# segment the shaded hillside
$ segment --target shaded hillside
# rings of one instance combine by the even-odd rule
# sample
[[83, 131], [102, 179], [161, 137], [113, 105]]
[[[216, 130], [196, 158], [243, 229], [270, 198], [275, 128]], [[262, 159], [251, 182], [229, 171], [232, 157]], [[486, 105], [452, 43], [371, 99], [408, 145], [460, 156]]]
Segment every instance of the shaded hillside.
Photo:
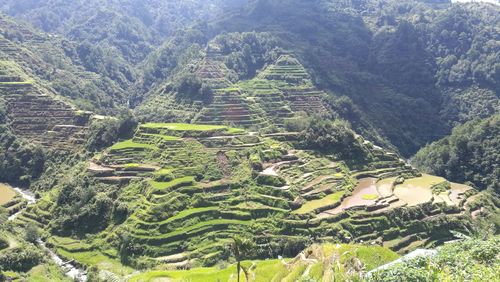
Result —
[[[364, 123], [355, 129], [373, 137], [381, 144], [386, 143], [375, 136], [380, 135], [398, 148], [405, 156], [409, 156], [426, 144], [448, 134], [453, 126], [478, 117], [484, 118], [498, 112], [498, 44], [496, 27], [499, 21], [498, 6], [487, 4], [452, 5], [443, 2], [421, 1], [366, 0], [360, 1], [286, 1], [261, 0], [257, 1], [204, 1], [201, 10], [198, 2], [156, 1], [126, 1], [101, 3], [73, 1], [54, 6], [43, 1], [35, 4], [6, 2], [3, 7], [9, 14], [30, 21], [38, 27], [53, 32], [57, 32], [76, 42], [75, 53], [85, 69], [111, 79], [128, 92], [130, 106], [145, 102], [151, 115], [142, 115], [157, 119], [154, 113], [163, 111], [162, 107], [153, 108], [150, 103], [162, 105], [163, 101], [173, 98], [158, 94], [172, 91], [164, 85], [179, 86], [179, 79], [190, 65], [203, 58], [204, 51], [213, 40], [227, 43], [222, 51], [226, 57], [223, 61], [232, 72], [232, 79], [250, 79], [267, 64], [278, 58], [269, 58], [270, 51], [278, 47], [292, 52], [311, 74], [314, 85], [336, 98], [345, 94], [352, 102], [356, 120]], [[266, 35], [271, 41], [239, 41], [233, 34], [255, 31]], [[181, 111], [198, 111], [199, 107], [191, 101], [175, 99]], [[168, 117], [183, 121], [188, 120], [177, 113]], [[183, 92], [192, 90], [177, 88]]]
[[499, 194], [500, 190], [500, 169], [499, 165], [500, 161], [500, 156], [498, 150], [500, 147], [500, 116], [497, 115], [487, 119], [472, 121], [455, 128], [450, 136], [429, 145], [418, 152], [413, 159], [413, 164], [417, 167], [424, 171], [442, 176], [460, 182], [470, 182], [480, 189], [491, 189]]
[[[498, 51], [493, 40], [496, 35], [493, 27], [498, 23], [498, 7], [489, 5], [452, 6], [442, 10], [433, 10], [424, 4], [410, 1], [381, 1], [378, 6], [369, 1], [355, 9], [328, 1], [281, 3], [270, 1], [259, 1], [247, 15], [215, 24], [217, 28], [230, 31], [252, 30], [269, 31], [279, 37], [285, 46], [295, 51], [313, 73], [319, 86], [351, 98], [391, 142], [406, 154], [430, 141], [447, 134], [449, 124], [462, 121], [448, 111], [443, 111], [453, 99], [459, 99], [473, 105], [480, 105], [482, 100], [461, 96], [461, 89], [475, 85], [490, 93], [498, 93], [498, 76], [493, 66], [498, 63]], [[497, 112], [497, 108], [479, 114], [484, 117]], [[487, 100], [498, 104], [498, 98], [494, 95]], [[492, 48], [477, 50], [480, 46], [488, 45], [488, 41]], [[472, 69], [460, 68], [471, 63]], [[481, 54], [481, 56], [471, 56], [465, 54]], [[473, 25], [472, 20], [480, 23]], [[456, 38], [461, 33], [462, 39]]]
[[64, 97], [83, 110], [90, 110], [103, 113], [105, 109], [113, 109], [125, 104], [126, 97], [123, 86], [106, 77], [102, 76], [98, 73], [86, 71], [77, 53], [77, 45], [63, 38], [39, 32], [24, 25], [20, 24], [5, 16], [0, 15], [0, 60], [15, 63], [33, 80], [49, 88], [52, 92]]
[[147, 1], [127, 0], [125, 1], [42, 1], [34, 2], [4, 1], [0, 8], [10, 15], [29, 22], [40, 29], [53, 34], [58, 34], [77, 43], [76, 50], [78, 56], [87, 70], [100, 73], [111, 78], [124, 86], [129, 86], [142, 77], [142, 73], [136, 71], [135, 66], [165, 41], [169, 39], [178, 32], [200, 21], [206, 21], [221, 15], [227, 10], [231, 11], [238, 8], [243, 1], [237, 0], [223, 1], [219, 0], [201, 1], [181, 1], [177, 0], [161, 1]]

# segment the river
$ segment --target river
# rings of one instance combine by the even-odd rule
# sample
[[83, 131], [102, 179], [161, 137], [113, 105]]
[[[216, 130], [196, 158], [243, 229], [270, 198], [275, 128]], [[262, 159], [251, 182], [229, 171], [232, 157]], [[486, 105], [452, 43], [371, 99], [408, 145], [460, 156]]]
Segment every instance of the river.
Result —
[[[68, 277], [78, 282], [87, 282], [87, 271], [79, 268], [70, 262], [66, 262], [53, 251], [47, 247], [45, 242], [38, 238], [37, 242], [40, 247], [46, 252], [56, 265], [58, 265], [65, 274]], [[13, 190], [20, 194], [28, 203], [30, 205], [36, 203], [36, 198], [34, 194], [30, 191], [18, 188], [13, 188]], [[9, 217], [8, 220], [11, 221], [13, 220], [21, 213], [27, 208], [25, 207]]]

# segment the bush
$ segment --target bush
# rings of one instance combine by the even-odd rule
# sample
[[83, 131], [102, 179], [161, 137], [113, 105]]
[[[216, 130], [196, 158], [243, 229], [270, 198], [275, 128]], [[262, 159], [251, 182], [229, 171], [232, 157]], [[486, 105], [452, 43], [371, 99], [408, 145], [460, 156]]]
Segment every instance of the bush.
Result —
[[110, 146], [120, 139], [129, 139], [133, 134], [138, 124], [136, 120], [129, 111], [122, 111], [118, 118], [105, 118], [101, 120], [95, 120], [91, 123], [88, 135], [86, 147], [91, 151], [97, 151]]
[[307, 128], [301, 133], [301, 145], [307, 149], [312, 149], [334, 154], [343, 159], [361, 161], [366, 160], [368, 156], [368, 152], [364, 149], [362, 145], [356, 138], [353, 131], [350, 128], [347, 122], [340, 120], [332, 121], [320, 118], [321, 117], [314, 117]]
[[498, 257], [500, 250], [500, 238], [498, 236], [487, 240], [469, 239], [446, 245], [440, 248], [437, 255], [429, 258], [420, 258], [409, 260], [395, 265], [389, 268], [375, 272], [372, 276], [368, 277], [368, 281], [386, 282], [395, 281], [493, 281], [497, 281], [500, 264]]
[[168, 182], [172, 181], [175, 177], [171, 171], [163, 169], [156, 172], [155, 172], [154, 176], [154, 180], [158, 182]]
[[7, 248], [9, 245], [8, 241], [5, 238], [1, 237], [0, 238], [0, 250]]
[[309, 123], [310, 121], [306, 113], [299, 113], [297, 117], [286, 119], [285, 118], [284, 125], [286, 130], [292, 132], [301, 132], [305, 130], [309, 127]]
[[16, 248], [10, 249], [5, 251], [0, 254], [0, 268], [6, 270], [15, 271], [26, 272], [43, 261], [44, 256], [42, 251], [32, 244], [24, 244]]
[[39, 238], [38, 229], [33, 223], [28, 223], [25, 229], [25, 240], [31, 243], [36, 243], [36, 240]]
[[281, 177], [277, 176], [269, 175], [265, 175], [261, 174], [256, 179], [258, 184], [262, 185], [266, 185], [276, 187], [281, 187], [285, 185], [286, 185], [286, 180]]

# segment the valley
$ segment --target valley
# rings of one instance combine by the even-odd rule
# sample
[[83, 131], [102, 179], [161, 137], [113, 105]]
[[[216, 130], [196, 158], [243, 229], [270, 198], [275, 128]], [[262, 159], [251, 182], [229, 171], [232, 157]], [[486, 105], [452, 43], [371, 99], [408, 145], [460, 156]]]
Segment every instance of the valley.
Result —
[[498, 153], [500, 146], [498, 55], [499, 6], [488, 3], [462, 3], [435, 0], [287, 1], [179, 0], [57, 1], [20, 2], [5, 0], [0, 6], [0, 281], [135, 281], [302, 281], [496, 281], [500, 268], [498, 233], [500, 222]]

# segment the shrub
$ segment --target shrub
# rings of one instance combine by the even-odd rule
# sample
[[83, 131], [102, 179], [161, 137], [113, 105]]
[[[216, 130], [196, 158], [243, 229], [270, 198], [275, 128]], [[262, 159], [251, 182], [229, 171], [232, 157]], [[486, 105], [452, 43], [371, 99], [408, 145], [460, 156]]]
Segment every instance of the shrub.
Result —
[[281, 177], [277, 176], [260, 174], [257, 178], [257, 183], [261, 185], [267, 185], [275, 187], [281, 187], [285, 185], [286, 185], [286, 180]]
[[33, 243], [35, 243], [38, 238], [39, 238], [38, 229], [33, 223], [28, 223], [25, 229], [25, 237], [26, 241]]
[[367, 281], [379, 281], [383, 282], [396, 281], [497, 281], [500, 264], [498, 257], [500, 250], [500, 237], [496, 236], [487, 240], [469, 239], [452, 243], [444, 246], [438, 249], [438, 255], [428, 258], [421, 258], [409, 260], [397, 264], [386, 269], [375, 272], [372, 276], [368, 277]]
[[314, 117], [307, 128], [301, 133], [301, 146], [307, 149], [312, 149], [334, 154], [343, 159], [361, 161], [366, 160], [368, 156], [368, 152], [364, 149], [362, 145], [356, 138], [346, 121], [337, 120], [333, 122], [318, 117]]
[[8, 241], [5, 238], [1, 237], [0, 238], [0, 250], [7, 248], [9, 245]]
[[0, 268], [5, 270], [26, 272], [43, 261], [44, 256], [42, 251], [32, 244], [24, 244], [16, 248], [10, 249], [5, 251], [0, 254]]

